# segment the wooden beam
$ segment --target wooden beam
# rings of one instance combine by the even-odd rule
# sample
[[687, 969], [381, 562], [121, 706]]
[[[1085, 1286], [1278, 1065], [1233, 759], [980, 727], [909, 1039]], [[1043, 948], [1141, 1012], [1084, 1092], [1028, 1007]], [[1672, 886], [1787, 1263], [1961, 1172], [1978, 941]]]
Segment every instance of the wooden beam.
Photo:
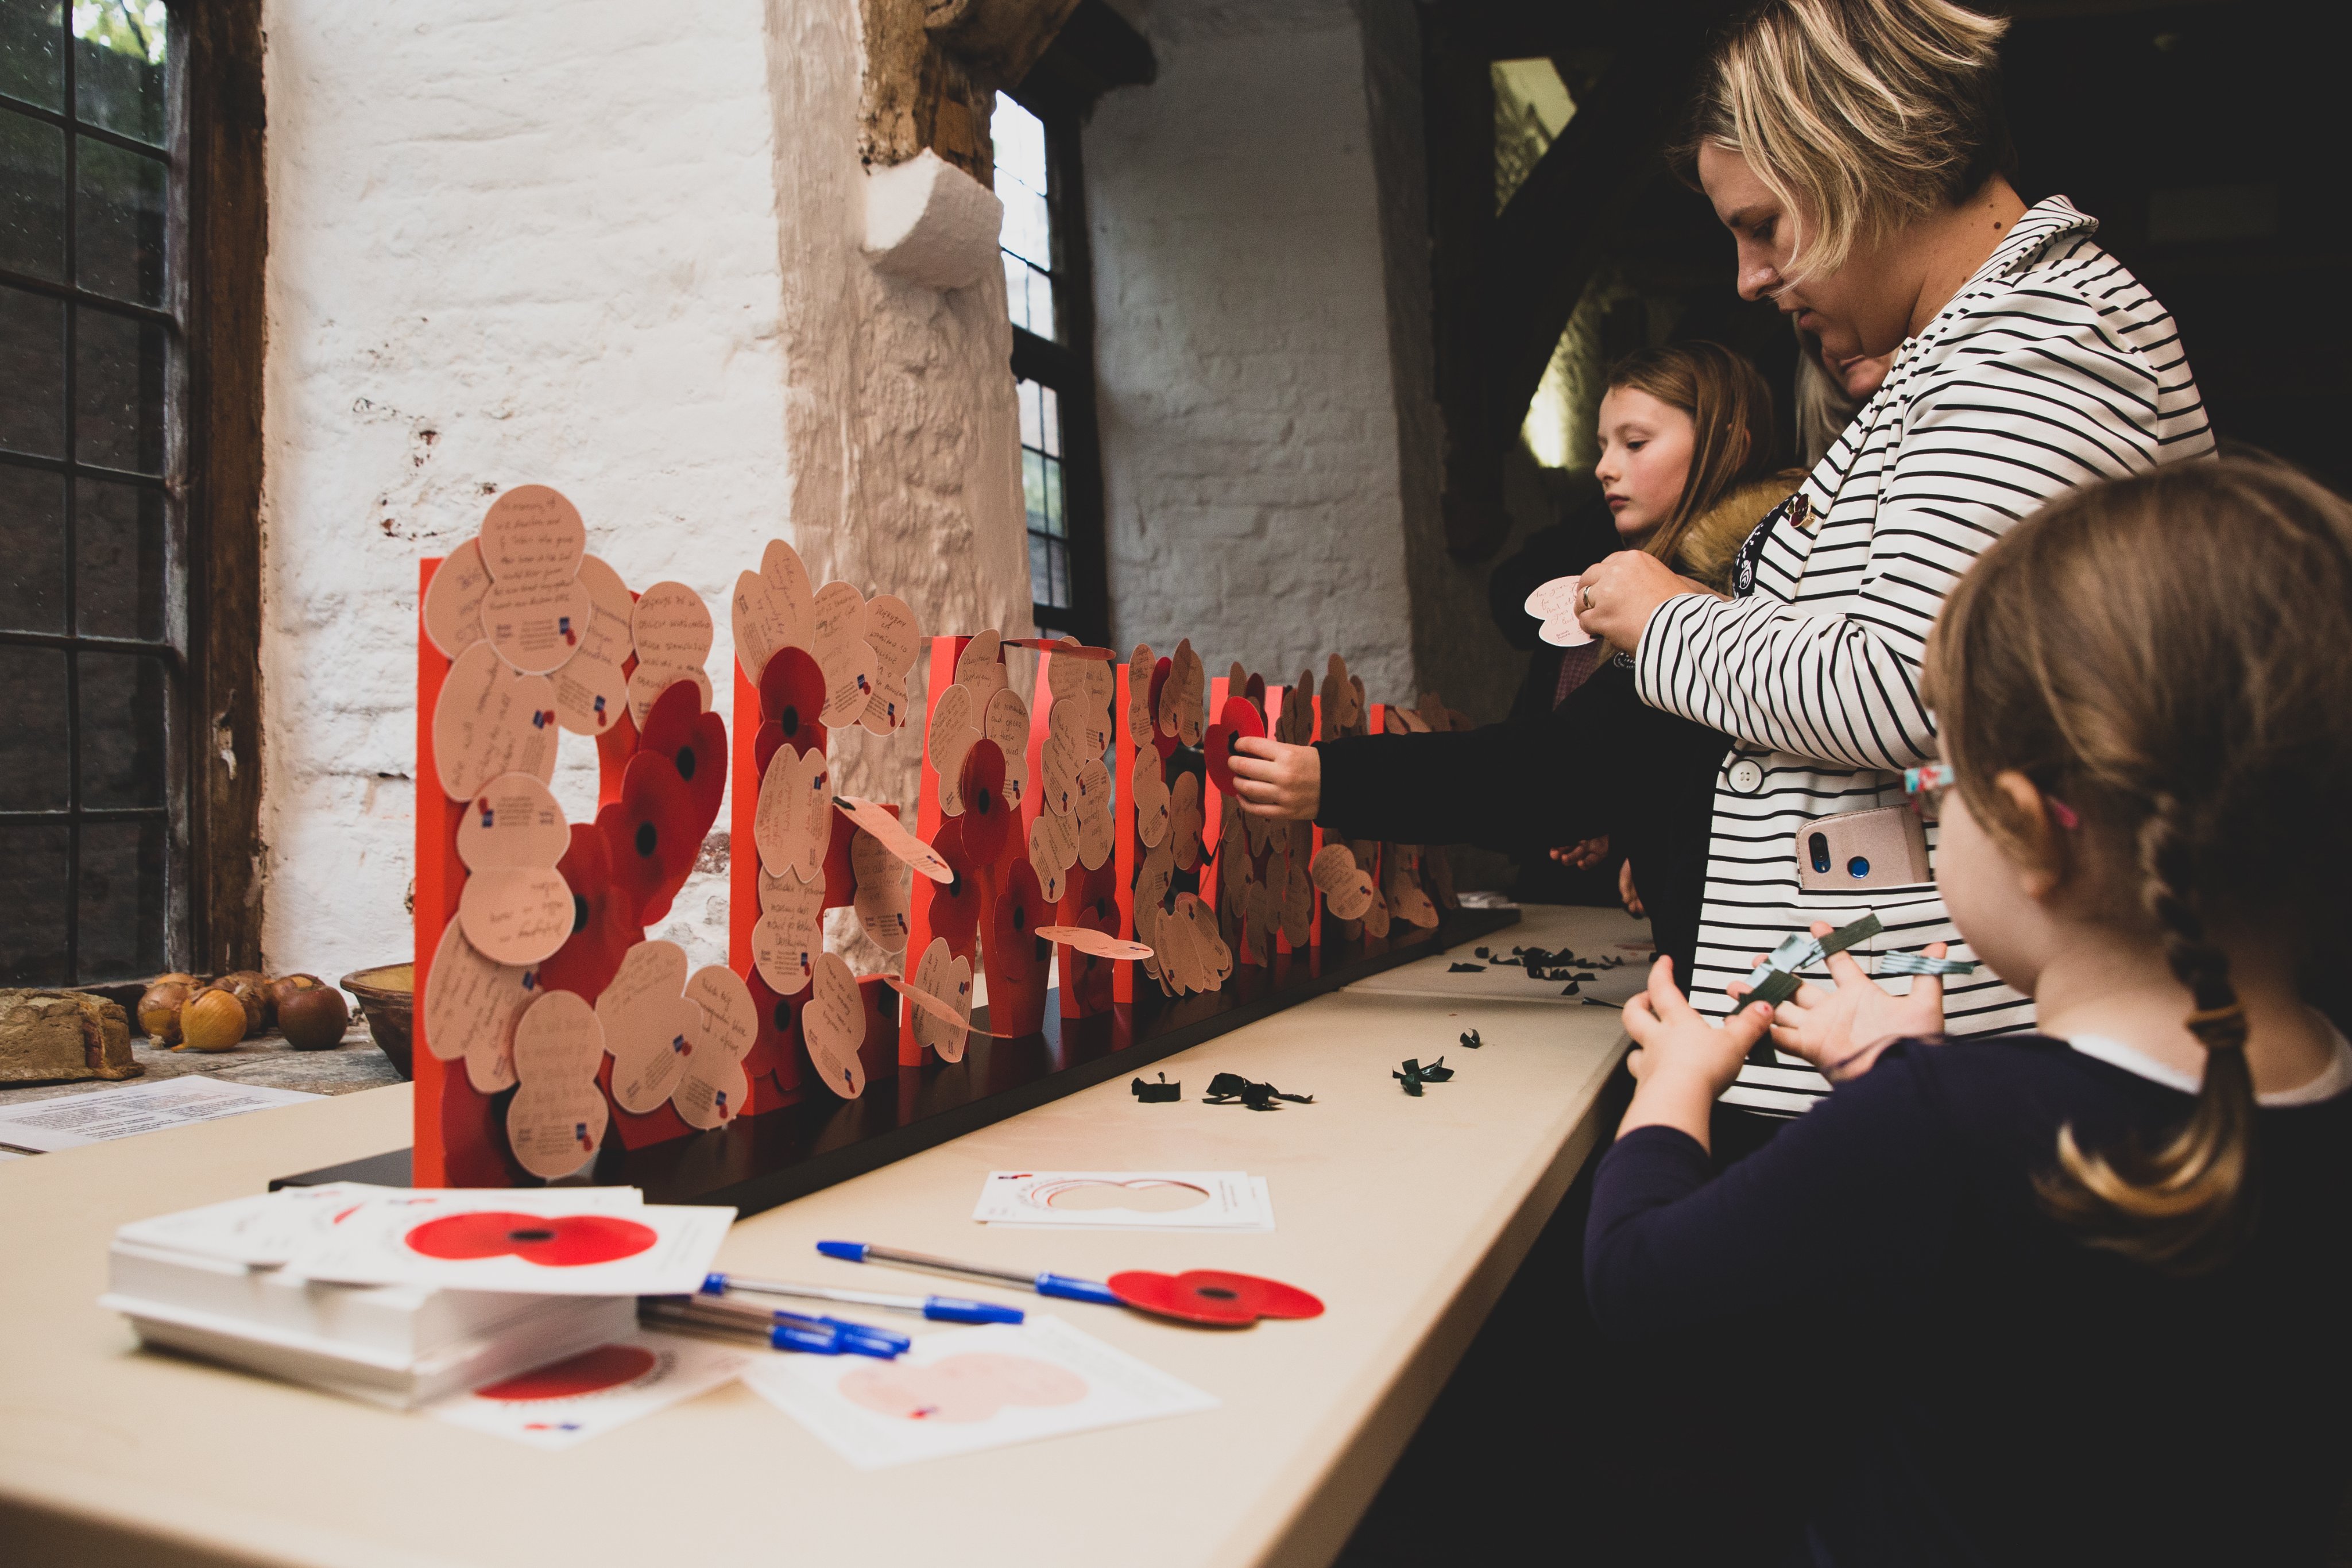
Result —
[[186, 95], [175, 157], [186, 179], [180, 233], [187, 375], [179, 391], [185, 446], [174, 476], [184, 512], [188, 592], [187, 657], [192, 967], [216, 972], [260, 965], [263, 907], [259, 831], [263, 739], [259, 685], [264, 293], [268, 225], [260, 0], [204, 0], [173, 7], [173, 49], [180, 62], [177, 89]]
[[1567, 321], [1605, 250], [1687, 112], [1696, 74], [1716, 25], [1730, 8], [1726, 0], [1684, 0], [1654, 5], [1641, 17], [1576, 114], [1517, 192], [1498, 219], [1480, 284], [1489, 327], [1485, 406], [1494, 441], [1507, 443], [1515, 437]]

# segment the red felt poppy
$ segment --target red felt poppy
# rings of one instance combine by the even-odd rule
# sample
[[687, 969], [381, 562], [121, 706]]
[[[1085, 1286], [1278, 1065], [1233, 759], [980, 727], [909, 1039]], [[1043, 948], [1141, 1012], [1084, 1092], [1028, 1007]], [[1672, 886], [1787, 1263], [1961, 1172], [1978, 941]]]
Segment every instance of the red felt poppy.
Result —
[[1265, 726], [1257, 709], [1244, 696], [1228, 697], [1215, 724], [1211, 725], [1203, 742], [1209, 779], [1227, 797], [1234, 793], [1230, 764], [1234, 741], [1244, 737], [1264, 737]]
[[1004, 797], [1006, 766], [1003, 752], [994, 741], [984, 737], [971, 745], [962, 761], [958, 781], [958, 792], [962, 803], [963, 844], [975, 864], [987, 869], [996, 867], [1003, 857], [1018, 821], [1018, 811]]
[[1112, 1274], [1107, 1284], [1124, 1305], [1151, 1314], [1213, 1326], [1246, 1326], [1261, 1317], [1296, 1319], [1315, 1317], [1324, 1312], [1324, 1302], [1310, 1293], [1276, 1280], [1215, 1270], [1192, 1270], [1173, 1276], [1141, 1270]]
[[662, 919], [693, 866], [702, 840], [692, 830], [696, 807], [687, 787], [669, 759], [648, 753], [633, 758], [624, 775], [620, 800], [598, 812], [597, 828], [604, 841], [613, 891], [634, 925], [643, 927]]
[[698, 687], [691, 681], [671, 684], [652, 705], [640, 741], [639, 753], [667, 757], [688, 790], [694, 806], [694, 836], [698, 843], [715, 821], [726, 787], [727, 735], [724, 722], [717, 713], [702, 711]]
[[746, 1074], [757, 1084], [763, 1073], [774, 1073], [777, 1087], [789, 1093], [799, 1087], [796, 999], [781, 996], [769, 986], [755, 967], [744, 977], [760, 1025], [754, 1044], [742, 1063]]
[[1052, 925], [1053, 915], [1031, 863], [1024, 858], [1015, 860], [992, 905], [983, 955], [988, 988], [990, 1028], [1000, 1035], [1024, 1035], [1041, 1028], [1050, 976], [1052, 944], [1034, 936], [1040, 926]]
[[540, 967], [541, 988], [569, 990], [593, 1001], [609, 984], [627, 949], [644, 937], [642, 927], [631, 922], [625, 899], [614, 895], [606, 843], [596, 823], [572, 823], [569, 845], [557, 868], [574, 895], [573, 930], [562, 947]]
[[979, 866], [967, 849], [964, 839], [964, 817], [948, 819], [935, 835], [931, 845], [955, 873], [952, 882], [943, 884], [923, 878], [916, 878], [915, 897], [928, 900], [928, 921], [932, 936], [944, 938], [952, 956], [971, 956], [984, 895]]
[[828, 733], [820, 719], [827, 696], [827, 684], [822, 668], [806, 650], [787, 645], [771, 656], [761, 673], [760, 685], [762, 718], [778, 725], [781, 738], [803, 752], [812, 749], [824, 750]]

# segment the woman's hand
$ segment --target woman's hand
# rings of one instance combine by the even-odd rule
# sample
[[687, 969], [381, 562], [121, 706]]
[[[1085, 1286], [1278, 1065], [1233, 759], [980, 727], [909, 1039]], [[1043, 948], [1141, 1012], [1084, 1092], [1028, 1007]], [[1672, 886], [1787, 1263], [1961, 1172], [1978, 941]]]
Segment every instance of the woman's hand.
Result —
[[1646, 913], [1633, 881], [1632, 862], [1629, 859], [1622, 862], [1618, 878], [1621, 904], [1628, 914], [1636, 918], [1644, 918]]
[[1585, 869], [1601, 863], [1609, 855], [1611, 841], [1607, 835], [1581, 840], [1573, 844], [1555, 848], [1549, 852], [1550, 858], [1556, 862], [1570, 870]]
[[1749, 1051], [1764, 1034], [1772, 1013], [1762, 1002], [1746, 1006], [1718, 1027], [1696, 1012], [1675, 984], [1671, 960], [1661, 956], [1652, 968], [1646, 991], [1633, 998], [1623, 1008], [1623, 1026], [1637, 1046], [1627, 1064], [1639, 1085], [1621, 1125], [1619, 1136], [1641, 1125], [1660, 1124], [1678, 1128], [1707, 1146], [1709, 1117], [1714, 1102], [1734, 1081]]
[[[1808, 981], [1775, 1009], [1770, 1034], [1776, 1046], [1810, 1062], [1834, 1084], [1867, 1072], [1885, 1046], [1897, 1038], [1938, 1035], [1943, 1030], [1943, 981], [1940, 976], [1916, 976], [1909, 996], [1894, 996], [1878, 986], [1849, 952], [1831, 955], [1825, 962], [1836, 985], [1831, 989]], [[1736, 999], [1754, 988], [1746, 981], [1734, 980], [1726, 989]], [[1924, 949], [1927, 957], [1946, 957], [1948, 946], [1938, 942]], [[1817, 937], [1830, 934], [1831, 925], [1815, 922], [1810, 933]]]
[[1244, 737], [1235, 740], [1229, 762], [1241, 810], [1249, 814], [1281, 821], [1313, 821], [1320, 807], [1320, 755], [1315, 747], [1286, 744], [1268, 737]]
[[1579, 593], [1579, 621], [1585, 631], [1623, 651], [1634, 651], [1648, 619], [1659, 606], [1673, 597], [1693, 592], [1714, 594], [1705, 584], [1677, 575], [1655, 557], [1641, 550], [1620, 550], [1583, 572]]

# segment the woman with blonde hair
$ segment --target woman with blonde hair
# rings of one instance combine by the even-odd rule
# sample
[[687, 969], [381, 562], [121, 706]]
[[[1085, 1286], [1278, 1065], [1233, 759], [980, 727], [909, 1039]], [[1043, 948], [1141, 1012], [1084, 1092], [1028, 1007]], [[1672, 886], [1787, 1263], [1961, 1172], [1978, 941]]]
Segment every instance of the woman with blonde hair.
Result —
[[[1712, 1017], [1733, 1010], [1727, 987], [1780, 939], [1877, 915], [1885, 931], [1872, 946], [1910, 952], [1958, 938], [1930, 878], [1938, 841], [1903, 805], [1903, 771], [1933, 758], [1937, 726], [1919, 693], [1926, 635], [1947, 595], [1979, 552], [2035, 507], [2076, 486], [2210, 453], [2213, 442], [2171, 317], [2092, 236], [2096, 224], [2057, 195], [2028, 207], [2011, 186], [1996, 48], [2008, 23], [1942, 0], [1766, 0], [1730, 26], [1713, 54], [1696, 110], [1688, 162], [1735, 244], [1739, 293], [1773, 300], [1835, 361], [1892, 351], [1887, 382], [1791, 496], [1742, 545], [1728, 601], [1641, 551], [1616, 553], [1582, 576], [1583, 626], [1633, 653], [1641, 700], [1731, 736], [1713, 798], [1714, 840], [1693, 1001]], [[1989, 975], [1958, 981], [1948, 993], [1949, 1029], [1966, 1036], [2020, 1030], [2032, 1021], [2027, 998]], [[1726, 1098], [1781, 1113], [1807, 1109], [1827, 1085], [1794, 1057], [1751, 1064]]]

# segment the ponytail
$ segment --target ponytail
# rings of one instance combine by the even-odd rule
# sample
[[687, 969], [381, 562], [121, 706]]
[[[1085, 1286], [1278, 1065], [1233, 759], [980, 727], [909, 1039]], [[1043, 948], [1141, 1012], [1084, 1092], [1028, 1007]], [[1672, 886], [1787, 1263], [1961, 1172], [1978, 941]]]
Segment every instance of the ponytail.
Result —
[[2088, 1244], [2122, 1254], [2167, 1272], [2191, 1275], [2225, 1260], [2250, 1226], [2255, 1096], [2244, 1050], [2248, 1030], [2243, 1009], [2229, 979], [2227, 956], [2210, 938], [2193, 902], [2194, 853], [2177, 800], [2160, 795], [2137, 835], [2144, 906], [2163, 931], [2168, 963], [2194, 1000], [2185, 1023], [2207, 1051], [2203, 1080], [2191, 1116], [2170, 1140], [2151, 1154], [2133, 1149], [2115, 1159], [2080, 1148], [2070, 1124], [2062, 1127], [2058, 1140], [2059, 1171], [2044, 1174], [2038, 1185], [2046, 1207], [2082, 1231]]

